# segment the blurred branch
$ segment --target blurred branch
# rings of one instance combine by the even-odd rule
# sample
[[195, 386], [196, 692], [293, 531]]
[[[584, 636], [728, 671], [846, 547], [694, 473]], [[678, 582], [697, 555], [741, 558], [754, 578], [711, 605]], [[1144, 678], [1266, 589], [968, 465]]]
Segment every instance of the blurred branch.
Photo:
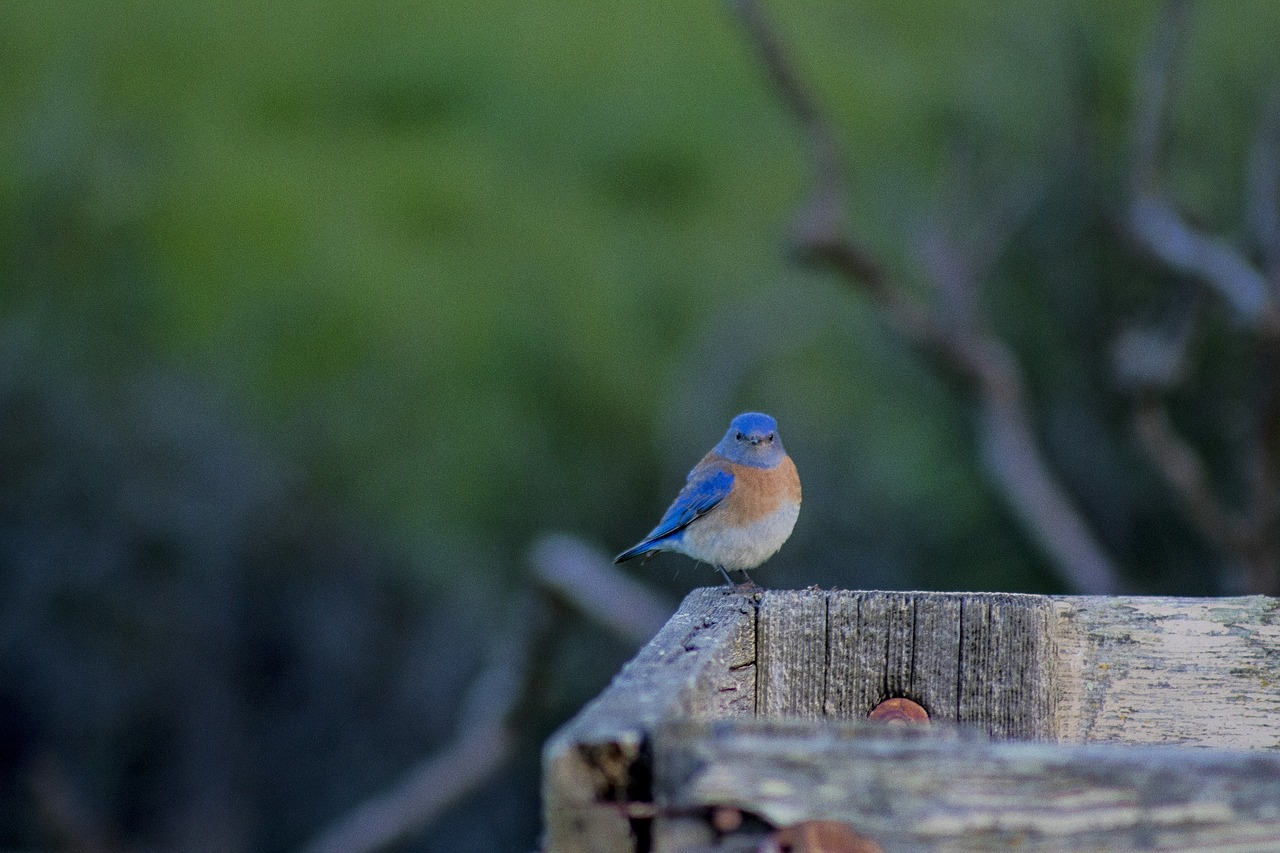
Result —
[[[783, 105], [798, 123], [806, 139], [813, 182], [810, 196], [798, 215], [793, 239], [804, 257], [827, 266], [869, 295], [887, 323], [944, 371], [956, 375], [980, 407], [978, 426], [987, 474], [1015, 514], [1051, 560], [1068, 589], [1082, 593], [1108, 593], [1120, 590], [1119, 574], [1046, 461], [1028, 416], [1021, 377], [1008, 347], [972, 323], [954, 324], [943, 312], [910, 294], [848, 234], [845, 218], [849, 193], [835, 132], [797, 74], [791, 60], [757, 0], [734, 0], [733, 6]], [[976, 286], [979, 264], [968, 264], [974, 275], [966, 277], [965, 286]], [[998, 234], [988, 238], [994, 248], [1003, 245]], [[959, 264], [947, 264], [949, 269], [962, 269]], [[995, 260], [984, 256], [983, 265]]]
[[[305, 848], [305, 853], [364, 853], [384, 849], [425, 828], [452, 805], [483, 785], [511, 759], [518, 736], [512, 724], [525, 708], [546, 656], [544, 646], [553, 628], [546, 611], [553, 605], [542, 595], [531, 593], [519, 598], [502, 621], [506, 628], [489, 653], [487, 662], [467, 693], [459, 713], [460, 727], [450, 743], [409, 772], [393, 789], [367, 800], [323, 831]], [[537, 580], [552, 593], [637, 647], [652, 639], [676, 608], [640, 583], [613, 568], [608, 557], [576, 538], [559, 533], [541, 537], [530, 551], [529, 563]]]
[[1273, 301], [1280, 298], [1280, 93], [1272, 85], [1273, 93], [1260, 118], [1251, 149], [1246, 187], [1250, 228], [1254, 242], [1258, 249], [1261, 264], [1269, 279]]
[[395, 789], [365, 803], [326, 830], [305, 849], [309, 853], [361, 853], [383, 849], [426, 827], [448, 807], [479, 787], [505, 764], [512, 754], [513, 742], [511, 734], [503, 722], [493, 719], [486, 719], [468, 727], [447, 747], [416, 768]]
[[542, 608], [532, 595], [518, 599], [502, 623], [507, 627], [494, 644], [485, 667], [472, 684], [459, 712], [460, 727], [452, 742], [410, 771], [394, 788], [361, 804], [326, 829], [305, 848], [305, 853], [365, 853], [385, 848], [426, 827], [447, 808], [481, 786], [506, 763], [514, 751], [515, 737], [510, 720], [526, 698], [533, 676], [534, 665], [543, 656], [539, 654], [540, 636], [545, 630]]
[[1127, 216], [1129, 231], [1140, 245], [1169, 268], [1198, 279], [1219, 293], [1247, 324], [1274, 334], [1280, 333], [1280, 321], [1268, 281], [1237, 248], [1192, 226], [1165, 196], [1160, 187], [1159, 160], [1168, 119], [1173, 81], [1188, 28], [1190, 0], [1166, 0], [1162, 6], [1155, 34], [1140, 67], [1134, 99], [1134, 120], [1130, 169], [1130, 202]]
[[989, 397], [983, 400], [979, 421], [983, 462], [1014, 514], [1052, 560], [1066, 586], [1078, 594], [1114, 594], [1120, 591], [1121, 583], [1115, 569], [1065, 491], [1043, 460], [1025, 408], [1016, 398]]
[[[1267, 274], [1253, 265], [1243, 251], [1192, 226], [1165, 197], [1160, 188], [1160, 155], [1169, 120], [1169, 103], [1189, 25], [1190, 0], [1164, 0], [1150, 45], [1138, 70], [1131, 138], [1129, 229], [1138, 243], [1168, 268], [1202, 282], [1226, 300], [1248, 328], [1260, 334], [1264, 361], [1275, 358], [1280, 341], [1280, 318], [1276, 305], [1280, 256], [1280, 102], [1274, 97], [1259, 123], [1250, 159], [1248, 214]], [[1280, 424], [1280, 393], [1274, 364], [1262, 364], [1267, 401], [1237, 466], [1250, 482], [1244, 511], [1233, 511], [1210, 486], [1207, 468], [1197, 451], [1175, 431], [1162, 396], [1182, 382], [1189, 334], [1160, 337], [1150, 332], [1123, 332], [1115, 349], [1117, 372], [1123, 386], [1134, 392], [1133, 427], [1143, 451], [1180, 499], [1192, 524], [1209, 540], [1244, 566], [1253, 592], [1280, 594], [1280, 559], [1277, 555], [1277, 428]]]
[[1206, 537], [1226, 548], [1237, 548], [1243, 536], [1241, 524], [1219, 501], [1208, 485], [1206, 468], [1197, 452], [1177, 434], [1170, 421], [1166, 407], [1158, 397], [1149, 394], [1140, 396], [1135, 403], [1133, 418], [1135, 431], [1144, 450], [1173, 489], [1182, 498], [1194, 523]]
[[832, 128], [797, 74], [779, 38], [756, 0], [730, 0], [763, 65], [778, 91], [780, 98], [800, 127], [806, 145], [808, 163], [813, 173], [809, 197], [795, 221], [795, 242], [798, 249], [839, 255], [843, 265], [854, 271], [855, 277], [873, 290], [880, 290], [885, 284], [883, 270], [873, 258], [845, 236], [845, 175], [839, 145]]
[[675, 605], [614, 567], [608, 556], [575, 537], [564, 534], [550, 534], [540, 538], [530, 550], [529, 563], [535, 578], [550, 591], [582, 613], [602, 624], [622, 639], [638, 647], [649, 641], [676, 610]]
[[1180, 67], [1181, 55], [1185, 45], [1190, 11], [1190, 0], [1164, 0], [1149, 49], [1142, 57], [1138, 66], [1132, 111], [1134, 121], [1131, 130], [1131, 147], [1129, 167], [1130, 189], [1135, 193], [1150, 191], [1157, 183], [1159, 162], [1166, 133], [1174, 72]]
[[108, 840], [109, 834], [75, 787], [61, 766], [50, 753], [39, 758], [30, 774], [29, 781], [42, 830], [47, 834], [49, 849], [71, 853], [115, 853], [120, 849]]
[[1209, 486], [1206, 468], [1196, 451], [1181, 438], [1171, 424], [1165, 404], [1153, 395], [1144, 395], [1136, 402], [1133, 415], [1135, 432], [1146, 454], [1182, 501], [1192, 522], [1204, 537], [1238, 560], [1246, 571], [1249, 589], [1256, 593], [1280, 595], [1280, 556], [1276, 552], [1276, 507], [1274, 474], [1261, 447], [1253, 447], [1250, 469], [1255, 474], [1248, 508], [1243, 515], [1228, 509]]
[[1160, 325], [1137, 325], [1121, 330], [1113, 343], [1111, 353], [1112, 369], [1118, 385], [1123, 392], [1133, 395], [1165, 393], [1179, 386], [1185, 380], [1190, 343], [1203, 310], [1202, 290], [1197, 289], [1174, 306], [1173, 316]]
[[[1018, 229], [1044, 195], [1044, 181], [1029, 178], [1024, 185], [1003, 193], [1003, 197], [995, 201], [988, 197], [983, 200], [984, 216], [974, 216], [970, 196], [974, 195], [972, 156], [960, 156], [953, 152], [946, 171], [953, 177], [948, 183], [952, 189], [943, 203], [941, 215], [930, 222], [917, 246], [917, 255], [941, 303], [934, 313], [951, 326], [973, 326], [976, 322], [982, 281], [986, 279], [1009, 247]], [[957, 234], [962, 229], [969, 231], [966, 235]], [[961, 188], [968, 187], [968, 197]]]
[[1198, 278], [1219, 292], [1247, 323], [1266, 330], [1270, 334], [1280, 333], [1280, 322], [1275, 315], [1267, 281], [1236, 249], [1224, 241], [1202, 233], [1189, 225], [1168, 202], [1153, 193], [1147, 192], [1136, 196], [1130, 204], [1129, 217], [1131, 231], [1140, 244], [1173, 270]]

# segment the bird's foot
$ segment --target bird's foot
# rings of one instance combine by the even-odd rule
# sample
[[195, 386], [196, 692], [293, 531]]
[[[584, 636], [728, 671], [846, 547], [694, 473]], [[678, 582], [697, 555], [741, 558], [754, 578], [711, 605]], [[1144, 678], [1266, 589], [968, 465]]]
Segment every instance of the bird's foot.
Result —
[[738, 570], [742, 573], [743, 580], [742, 584], [734, 583], [729, 574], [723, 567], [717, 565], [716, 568], [721, 574], [730, 590], [736, 593], [749, 593], [757, 591], [763, 588], [757, 586], [749, 576], [745, 570]]

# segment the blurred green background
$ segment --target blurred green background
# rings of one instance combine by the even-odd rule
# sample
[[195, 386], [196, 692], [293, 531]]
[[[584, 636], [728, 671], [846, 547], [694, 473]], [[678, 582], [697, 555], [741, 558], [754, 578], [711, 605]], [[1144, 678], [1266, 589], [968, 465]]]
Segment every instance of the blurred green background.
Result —
[[[694, 463], [743, 409], [773, 413], [805, 483], [805, 507], [791, 542], [757, 574], [764, 585], [1062, 592], [1061, 584], [980, 472], [967, 399], [901, 342], [847, 284], [792, 264], [784, 239], [807, 180], [799, 139], [721, 3], [447, 3], [433, 0], [165, 3], [10, 0], [0, 6], [0, 660], [0, 847], [76, 850], [50, 801], [66, 794], [118, 849], [290, 850], [448, 739], [456, 706], [513, 591], [528, 585], [524, 555], [539, 533], [563, 529], [616, 552], [650, 529]], [[853, 227], [873, 252], [922, 293], [917, 247], [944, 204], [977, 222], [997, 198], [1026, 189], [1034, 200], [986, 285], [980, 310], [1021, 359], [1047, 454], [1137, 592], [1220, 593], [1219, 556], [1186, 526], [1175, 500], [1133, 446], [1106, 353], [1127, 324], [1164, 312], [1189, 288], [1133, 249], [1120, 230], [1134, 70], [1156, 3], [775, 2], [772, 14], [840, 131], [854, 171]], [[1213, 233], [1239, 234], [1246, 155], [1262, 104], [1275, 86], [1280, 4], [1246, 0], [1197, 8], [1168, 143], [1170, 190]], [[551, 653], [555, 678], [530, 713], [519, 760], [403, 850], [532, 850], [537, 838], [536, 750], [542, 737], [598, 689], [633, 650], [577, 614], [566, 617]], [[1214, 303], [1196, 340], [1196, 370], [1172, 403], [1179, 422], [1212, 462], [1230, 466], [1236, 434], [1257, 399], [1256, 344]], [[680, 557], [626, 570], [675, 596], [716, 576]]]

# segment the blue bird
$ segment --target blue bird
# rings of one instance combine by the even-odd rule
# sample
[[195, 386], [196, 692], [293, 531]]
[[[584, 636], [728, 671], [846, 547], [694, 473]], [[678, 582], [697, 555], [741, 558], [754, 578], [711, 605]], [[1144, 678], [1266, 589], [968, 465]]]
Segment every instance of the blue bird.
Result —
[[728, 572], [740, 570], [748, 586], [752, 584], [746, 570], [756, 568], [777, 552], [792, 532], [801, 504], [801, 485], [795, 465], [783, 448], [775, 419], [765, 414], [750, 412], [735, 416], [721, 441], [692, 469], [684, 486], [655, 528], [640, 543], [616, 556], [615, 564], [643, 555], [646, 559], [663, 550], [680, 553], [715, 566], [730, 587], [736, 588]]

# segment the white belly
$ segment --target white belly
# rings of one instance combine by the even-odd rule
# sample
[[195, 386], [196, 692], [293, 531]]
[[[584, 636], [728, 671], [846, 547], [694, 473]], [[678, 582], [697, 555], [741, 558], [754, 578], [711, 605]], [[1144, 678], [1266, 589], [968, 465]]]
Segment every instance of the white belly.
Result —
[[678, 543], [668, 544], [667, 549], [682, 553], [695, 559], [733, 571], [754, 569], [776, 553], [791, 533], [798, 516], [799, 503], [784, 502], [778, 509], [746, 527], [723, 529], [716, 522], [714, 511], [690, 524]]

